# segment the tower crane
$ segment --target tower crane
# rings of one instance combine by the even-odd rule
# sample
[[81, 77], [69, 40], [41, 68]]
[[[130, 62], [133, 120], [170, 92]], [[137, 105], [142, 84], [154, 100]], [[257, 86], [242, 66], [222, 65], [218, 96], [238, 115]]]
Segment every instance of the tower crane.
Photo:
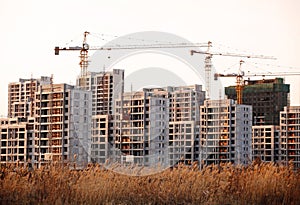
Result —
[[257, 73], [249, 73], [245, 74], [242, 70], [241, 67], [244, 62], [243, 60], [240, 60], [240, 64], [239, 68], [238, 73], [232, 73], [228, 74], [216, 73], [214, 75], [214, 80], [218, 80], [219, 77], [235, 77], [236, 79], [236, 88], [237, 100], [237, 104], [242, 104], [242, 94], [243, 88], [245, 84], [245, 80], [242, 79], [245, 77], [255, 77], [262, 76], [260, 77], [273, 76], [287, 76], [300, 75], [300, 72], [275, 72]]
[[[212, 64], [211, 60], [213, 55], [222, 56], [236, 57], [249, 58], [274, 59], [274, 57], [259, 55], [252, 55], [232, 53], [225, 53], [211, 52], [210, 49], [212, 46], [212, 42], [204, 43], [175, 43], [153, 44], [143, 44], [127, 45], [105, 46], [90, 46], [87, 42], [87, 37], [91, 32], [85, 31], [83, 35], [84, 36], [82, 46], [68, 47], [55, 47], [55, 55], [59, 55], [60, 51], [80, 51], [80, 63], [79, 63], [81, 70], [81, 76], [83, 80], [80, 83], [81, 87], [86, 88], [85, 81], [89, 62], [88, 61], [88, 50], [117, 50], [134, 49], [138, 49], [171, 48], [178, 48], [207, 47], [207, 51], [202, 51], [190, 50], [192, 56], [194, 53], [201, 54], [205, 54], [205, 82], [206, 92], [207, 98], [209, 98], [210, 92], [210, 80]], [[241, 81], [243, 79], [238, 79]]]
[[[206, 93], [208, 100], [211, 91], [210, 90], [210, 78], [211, 74], [212, 62], [211, 60], [213, 55], [222, 56], [232, 57], [251, 58], [270, 59], [274, 60], [277, 59], [271, 56], [257, 55], [252, 55], [233, 53], [225, 53], [211, 52], [210, 49], [212, 46], [212, 42], [209, 41], [208, 43], [207, 50], [205, 51], [201, 51], [191, 50], [191, 55], [194, 55], [194, 53], [200, 54], [204, 54], [205, 56], [205, 81]], [[239, 82], [243, 79], [239, 79], [241, 78], [237, 76], [234, 77], [237, 77], [237, 82], [241, 83]], [[238, 89], [242, 89], [241, 85], [240, 88]]]
[[87, 42], [87, 36], [91, 33], [87, 31], [85, 31], [83, 35], [84, 35], [82, 46], [68, 47], [55, 47], [55, 55], [59, 55], [60, 51], [80, 51], [80, 63], [79, 63], [81, 70], [81, 77], [85, 77], [87, 74], [87, 70], [89, 62], [88, 61], [88, 51], [91, 50], [116, 50], [135, 49], [139, 49], [170, 48], [178, 48], [199, 47], [208, 47], [207, 43], [175, 43], [153, 44], [143, 44], [127, 45], [105, 46], [101, 47], [97, 46], [90, 46]]

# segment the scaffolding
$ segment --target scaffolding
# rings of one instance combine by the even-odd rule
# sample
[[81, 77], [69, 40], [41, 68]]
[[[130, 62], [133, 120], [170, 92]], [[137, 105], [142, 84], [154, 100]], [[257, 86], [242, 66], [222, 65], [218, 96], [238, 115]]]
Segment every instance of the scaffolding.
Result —
[[[289, 84], [284, 84], [283, 78], [274, 78], [276, 79], [253, 80], [249, 80], [245, 81], [245, 85], [243, 87], [243, 91], [242, 100], [243, 104], [248, 105], [252, 105], [253, 109], [253, 125], [279, 125], [279, 114], [282, 109], [289, 104], [289, 96], [290, 88]], [[230, 86], [225, 88], [225, 93], [229, 99], [237, 100], [236, 86]]]

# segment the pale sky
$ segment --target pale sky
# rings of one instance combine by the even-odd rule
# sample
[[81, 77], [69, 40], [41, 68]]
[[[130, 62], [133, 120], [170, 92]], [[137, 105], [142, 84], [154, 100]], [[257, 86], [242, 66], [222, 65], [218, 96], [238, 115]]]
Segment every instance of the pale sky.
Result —
[[[149, 31], [157, 31], [173, 33], [195, 43], [212, 41], [214, 45], [224, 45], [229, 47], [230, 51], [243, 52], [260, 55], [272, 56], [276, 57], [277, 61], [261, 60], [252, 60], [251, 65], [264, 71], [280, 72], [285, 71], [300, 71], [300, 59], [296, 57], [300, 56], [300, 0], [206, 0], [188, 0], [184, 1], [168, 0], [151, 1], [131, 0], [123, 1], [119, 0], [109, 1], [56, 0], [48, 1], [28, 0], [24, 1], [0, 0], [0, 21], [1, 29], [0, 36], [1, 54], [0, 67], [2, 71], [0, 82], [0, 115], [7, 115], [7, 87], [9, 82], [16, 82], [21, 78], [31, 78], [31, 73], [35, 79], [41, 76], [49, 76], [53, 74], [55, 83], [75, 83], [76, 76], [80, 73], [78, 53], [65, 53], [59, 56], [54, 56], [54, 46], [63, 46], [75, 38], [81, 38], [84, 31], [102, 34], [108, 34], [120, 36], [136, 32]], [[231, 71], [236, 73], [238, 68], [236, 65], [240, 59], [214, 56], [212, 61], [217, 71], [222, 72], [233, 65]], [[300, 105], [300, 76], [286, 77], [286, 83], [291, 84], [291, 105]], [[234, 83], [234, 79], [222, 79], [223, 85], [227, 86]], [[248, 66], [246, 62], [244, 69], [249, 70], [255, 67]]]

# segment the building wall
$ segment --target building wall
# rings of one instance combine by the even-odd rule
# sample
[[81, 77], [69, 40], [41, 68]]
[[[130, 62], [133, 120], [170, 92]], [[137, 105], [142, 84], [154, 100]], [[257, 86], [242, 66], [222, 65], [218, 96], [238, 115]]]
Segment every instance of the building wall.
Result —
[[280, 156], [280, 160], [285, 163], [288, 164], [291, 160], [296, 168], [300, 168], [300, 106], [290, 106], [284, 108], [284, 111], [280, 112], [280, 133], [281, 137], [280, 142], [280, 150], [279, 152]]
[[91, 160], [91, 138], [92, 116], [92, 109], [91, 92], [82, 90], [77, 88], [71, 88], [66, 90], [66, 91], [70, 97], [69, 100], [70, 102], [68, 106], [68, 113], [65, 113], [65, 115], [68, 115], [68, 135], [69, 140], [68, 150], [69, 148], [68, 155], [68, 160], [75, 163], [79, 166], [83, 167], [87, 165]]
[[[92, 128], [91, 139], [92, 137], [91, 146], [91, 154], [92, 162], [104, 163], [109, 157], [111, 149], [114, 148], [110, 145], [109, 136], [109, 132], [113, 132], [114, 123], [113, 117], [115, 110], [115, 101], [118, 97], [118, 100], [124, 92], [124, 70], [116, 69], [111, 70], [113, 71], [93, 72], [88, 72], [86, 77], [79, 76], [77, 79], [77, 86], [85, 90], [89, 90], [92, 95], [92, 100], [91, 98], [92, 105], [91, 109], [92, 113]], [[103, 119], [106, 119], [106, 122], [104, 123]]]
[[[34, 116], [24, 116], [16, 118], [11, 118], [1, 121], [1, 141], [3, 140], [2, 147], [1, 162], [8, 161], [16, 162], [20, 160], [24, 162], [29, 161], [37, 166], [55, 161], [68, 163], [75, 162], [81, 165], [89, 161], [90, 151], [90, 136], [91, 114], [91, 96], [90, 92], [77, 89], [72, 86], [65, 84], [40, 84], [33, 96], [35, 104], [33, 112]], [[7, 150], [12, 150], [12, 145], [14, 145], [13, 152]], [[11, 137], [13, 142], [8, 143]], [[8, 158], [7, 153], [13, 156]], [[77, 155], [74, 159], [75, 154]], [[25, 142], [23, 146], [23, 141]]]
[[210, 164], [217, 164], [223, 162], [231, 162], [237, 164], [248, 164], [251, 160], [251, 145], [252, 107], [247, 105], [236, 105], [233, 100], [206, 100], [201, 108], [201, 128], [200, 151], [200, 157], [201, 163]]
[[199, 161], [199, 146], [200, 118], [200, 106], [203, 105], [205, 97], [205, 93], [200, 85], [190, 85], [192, 86], [167, 87], [166, 89], [168, 92], [170, 106], [169, 107], [170, 118], [169, 121], [169, 152], [170, 166], [172, 166], [179, 162], [187, 164], [190, 164], [195, 161]]
[[[253, 109], [253, 125], [279, 125], [279, 115], [283, 108], [289, 104], [289, 97], [290, 87], [288, 84], [284, 84], [283, 78], [276, 78], [274, 79], [254, 80], [250, 80], [246, 81], [242, 91], [242, 103], [248, 105], [252, 105]], [[237, 100], [236, 93], [236, 86], [225, 87], [225, 93], [229, 99]]]
[[148, 90], [144, 89], [144, 91], [129, 93], [125, 93], [122, 99], [118, 99], [116, 102], [116, 129], [114, 133], [114, 142], [117, 149], [118, 150], [116, 156], [121, 155], [120, 163], [135, 163], [141, 165], [148, 166], [156, 164], [163, 164], [167, 163], [166, 156], [167, 158], [167, 147], [168, 125], [169, 120], [168, 107], [168, 99], [165, 91], [157, 90]]
[[279, 126], [271, 125], [267, 125], [265, 126], [253, 126], [252, 129], [252, 154], [253, 160], [258, 159], [256, 158], [263, 160], [261, 161], [270, 162], [277, 162], [279, 158], [279, 130]]
[[109, 154], [109, 150], [113, 148], [112, 147], [109, 142], [108, 115], [94, 115], [92, 118], [92, 135], [91, 154], [92, 162], [97, 163], [105, 163], [108, 158]]
[[[92, 115], [112, 115], [114, 111], [114, 103], [115, 99], [119, 98], [124, 91], [124, 70], [116, 69], [111, 70], [113, 71], [93, 72], [88, 72], [87, 76], [84, 77], [80, 76], [77, 79], [77, 86], [86, 90], [92, 91]], [[82, 86], [85, 84], [87, 86]]]
[[19, 79], [19, 82], [11, 83], [9, 83], [8, 88], [8, 117], [24, 117], [33, 116], [34, 114], [35, 100], [34, 102], [35, 97], [34, 95], [37, 90], [39, 85], [50, 84], [50, 77], [42, 77], [39, 79]]
[[0, 146], [1, 150], [1, 163], [10, 163], [17, 162], [24, 163], [26, 162], [28, 158], [27, 141], [28, 136], [28, 132], [26, 128], [26, 122], [19, 121], [21, 120], [17, 118], [2, 118], [4, 119], [0, 119], [0, 130], [1, 142]]

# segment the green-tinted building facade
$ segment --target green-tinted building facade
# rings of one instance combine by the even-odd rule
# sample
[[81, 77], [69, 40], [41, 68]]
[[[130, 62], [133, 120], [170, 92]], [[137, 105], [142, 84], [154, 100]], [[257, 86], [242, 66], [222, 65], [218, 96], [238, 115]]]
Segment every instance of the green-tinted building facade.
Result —
[[[283, 78], [276, 78], [274, 79], [252, 80], [246, 80], [242, 92], [242, 104], [252, 105], [253, 109], [253, 125], [279, 125], [280, 123], [279, 119], [280, 111], [283, 111], [284, 106], [289, 105], [290, 84], [285, 84]], [[230, 99], [237, 100], [236, 90], [236, 86], [230, 86], [225, 88], [225, 95]]]

